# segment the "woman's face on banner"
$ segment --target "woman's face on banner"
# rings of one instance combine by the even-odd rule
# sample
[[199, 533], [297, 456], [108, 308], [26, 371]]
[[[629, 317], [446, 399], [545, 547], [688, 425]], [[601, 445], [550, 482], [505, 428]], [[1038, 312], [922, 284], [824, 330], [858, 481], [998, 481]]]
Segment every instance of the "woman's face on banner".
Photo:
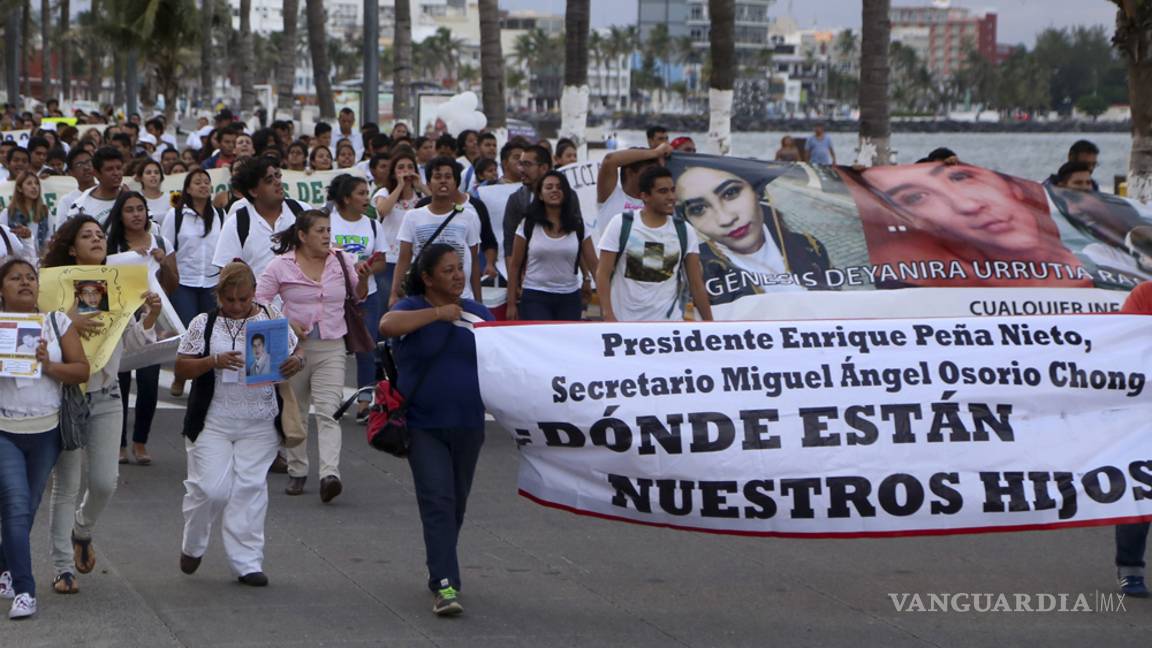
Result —
[[102, 293], [98, 288], [91, 286], [83, 286], [80, 291], [80, 297], [83, 303], [88, 306], [94, 308], [98, 308], [102, 300]]
[[682, 173], [676, 183], [678, 209], [696, 230], [710, 239], [739, 254], [750, 254], [760, 249], [764, 243], [763, 212], [755, 191], [748, 182], [736, 175], [722, 170], [694, 166]]
[[1035, 249], [1040, 244], [1041, 234], [1035, 213], [1014, 193], [1011, 186], [1004, 178], [989, 170], [965, 165], [954, 166], [918, 164], [909, 166], [875, 167], [864, 172], [865, 178], [914, 219], [913, 226], [918, 229], [934, 233], [946, 239], [958, 240], [982, 249], [1018, 253]]

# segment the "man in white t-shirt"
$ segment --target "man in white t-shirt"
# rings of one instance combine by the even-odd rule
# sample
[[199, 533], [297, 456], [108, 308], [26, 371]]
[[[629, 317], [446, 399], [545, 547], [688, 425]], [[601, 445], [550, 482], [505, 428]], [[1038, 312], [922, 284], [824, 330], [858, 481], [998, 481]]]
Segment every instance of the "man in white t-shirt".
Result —
[[238, 257], [250, 266], [258, 279], [274, 256], [272, 236], [276, 233], [285, 230], [294, 223], [297, 215], [310, 208], [305, 204], [285, 197], [282, 181], [282, 174], [276, 160], [270, 157], [260, 157], [247, 159], [233, 171], [232, 186], [243, 195], [249, 204], [228, 218], [222, 226], [213, 258], [213, 265], [222, 268]]
[[[429, 162], [427, 169], [427, 185], [431, 195], [431, 202], [427, 206], [414, 209], [406, 213], [397, 236], [400, 246], [399, 258], [394, 274], [389, 306], [399, 300], [408, 269], [424, 247], [430, 243], [443, 243], [453, 246], [462, 257], [465, 275], [468, 279], [462, 297], [479, 301], [481, 294], [479, 266], [475, 263], [480, 242], [481, 221], [475, 211], [456, 204], [461, 171], [460, 166], [452, 158], [438, 157]], [[437, 229], [441, 230], [435, 240], [431, 240]]]
[[639, 177], [639, 191], [645, 206], [638, 212], [627, 212], [614, 215], [603, 230], [597, 274], [597, 284], [604, 321], [652, 321], [681, 319], [683, 314], [680, 302], [682, 281], [686, 279], [693, 303], [703, 320], [712, 321], [712, 312], [704, 284], [699, 255], [699, 242], [692, 227], [673, 218], [676, 197], [674, 177], [666, 168], [658, 166], [649, 168]]
[[643, 201], [639, 196], [639, 177], [649, 167], [663, 164], [665, 158], [672, 153], [672, 148], [666, 142], [653, 148], [637, 148], [614, 152], [605, 157], [598, 172], [597, 181], [597, 204], [598, 214], [596, 226], [600, 227], [616, 214], [627, 211], [640, 211], [644, 205]]
[[100, 147], [91, 158], [96, 185], [77, 196], [70, 206], [67, 215], [69, 219], [83, 214], [95, 218], [102, 226], [106, 226], [109, 214], [123, 187], [124, 156], [116, 147]]
[[68, 154], [66, 162], [68, 174], [76, 180], [78, 189], [68, 193], [58, 199], [54, 216], [53, 231], [59, 227], [68, 217], [69, 211], [72, 205], [81, 194], [95, 186], [95, 180], [93, 171], [92, 156], [84, 147], [74, 147]]

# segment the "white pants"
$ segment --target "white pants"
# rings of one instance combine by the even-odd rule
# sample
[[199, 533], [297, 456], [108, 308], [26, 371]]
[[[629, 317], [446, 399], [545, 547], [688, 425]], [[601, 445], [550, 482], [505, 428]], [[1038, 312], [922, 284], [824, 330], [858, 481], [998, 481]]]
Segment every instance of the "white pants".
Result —
[[187, 458], [187, 478], [184, 483], [186, 491], [183, 501], [184, 525], [182, 552], [190, 557], [201, 557], [207, 550], [213, 524], [223, 515], [221, 527], [224, 548], [232, 570], [237, 576], [262, 571], [265, 520], [268, 502], [266, 475], [281, 442], [272, 421], [261, 419], [229, 421], [227, 428], [208, 422], [194, 444], [186, 440]]
[[[310, 404], [314, 406], [316, 422], [320, 477], [339, 476], [339, 462], [342, 444], [342, 433], [340, 425], [333, 419], [333, 415], [342, 403], [345, 375], [346, 351], [343, 339], [333, 340], [302, 339], [301, 343], [306, 360], [304, 368], [289, 380], [300, 407], [302, 420], [307, 424]], [[307, 477], [309, 472], [308, 443], [285, 449], [289, 475], [293, 477]]]
[[[123, 421], [123, 407], [117, 387], [89, 394], [90, 411], [88, 442], [84, 448], [62, 452], [54, 469], [50, 505], [51, 557], [55, 573], [75, 572], [71, 539], [72, 532], [80, 539], [91, 539], [97, 520], [115, 492], [118, 480], [119, 444]], [[77, 503], [83, 488], [83, 499]]]

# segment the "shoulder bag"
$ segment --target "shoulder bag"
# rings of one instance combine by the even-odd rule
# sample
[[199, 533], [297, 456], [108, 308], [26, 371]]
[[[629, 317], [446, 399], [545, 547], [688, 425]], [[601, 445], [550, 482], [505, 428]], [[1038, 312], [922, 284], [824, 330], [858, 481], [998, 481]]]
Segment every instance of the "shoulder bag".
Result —
[[[89, 433], [88, 421], [90, 416], [90, 407], [87, 396], [79, 385], [62, 385], [61, 402], [59, 416], [59, 428], [63, 450], [68, 451], [84, 448], [87, 444]], [[62, 337], [56, 319], [56, 313], [49, 313], [48, 317], [59, 345]]]
[[346, 325], [347, 333], [344, 339], [347, 353], [353, 353], [370, 352], [375, 350], [375, 342], [373, 337], [366, 327], [359, 307], [354, 296], [354, 288], [345, 264], [340, 252], [334, 250], [333, 252], [343, 274], [346, 290], [346, 297], [344, 301], [344, 320]]

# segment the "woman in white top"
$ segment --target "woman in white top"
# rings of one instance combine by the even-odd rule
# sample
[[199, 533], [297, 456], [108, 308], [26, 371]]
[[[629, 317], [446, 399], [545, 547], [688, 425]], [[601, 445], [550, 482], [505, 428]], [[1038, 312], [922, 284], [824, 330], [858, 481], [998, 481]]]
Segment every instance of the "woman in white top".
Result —
[[[388, 245], [383, 235], [383, 225], [364, 215], [369, 205], [368, 183], [363, 178], [349, 174], [343, 174], [333, 179], [329, 186], [327, 198], [332, 205], [331, 230], [331, 248], [342, 250], [355, 258], [357, 265], [368, 264], [369, 271], [374, 275], [381, 273], [385, 270]], [[368, 282], [368, 295], [361, 305], [361, 313], [365, 326], [374, 339], [378, 338], [379, 320], [385, 308], [386, 291], [380, 291], [375, 279]], [[375, 382], [376, 368], [374, 351], [356, 353], [357, 384], [359, 388], [371, 385]], [[366, 392], [358, 405], [357, 420], [366, 424], [371, 398]]]
[[[125, 349], [136, 350], [155, 342], [154, 325], [160, 313], [161, 301], [157, 294], [149, 292], [144, 294], [146, 313], [142, 319], [132, 319], [103, 367], [94, 367], [86, 383], [90, 414], [86, 423], [88, 440], [84, 448], [63, 452], [55, 469], [51, 501], [52, 562], [55, 572], [54, 591], [65, 594], [78, 592], [75, 572], [86, 574], [94, 569], [96, 561], [92, 546], [92, 535], [98, 519], [115, 491], [118, 477], [119, 440], [123, 424], [123, 412], [118, 379], [120, 360]], [[69, 266], [104, 265], [107, 255], [106, 235], [98, 221], [88, 216], [76, 216], [62, 225], [47, 250], [41, 264], [43, 268]], [[97, 333], [101, 327], [101, 313], [86, 315], [70, 313], [73, 326], [82, 337]], [[83, 500], [77, 499], [83, 489]]]
[[[171, 249], [171, 245], [152, 230], [158, 229], [149, 217], [149, 208], [143, 195], [137, 192], [126, 192], [119, 196], [109, 215], [107, 234], [109, 255], [132, 251], [143, 257], [150, 255], [158, 265]], [[139, 465], [150, 465], [151, 459], [146, 447], [157, 405], [160, 364], [136, 368], [137, 392], [134, 422], [132, 454]], [[123, 371], [118, 375], [124, 414], [124, 421], [121, 434], [119, 463], [128, 464], [127, 439], [127, 422], [129, 398], [132, 382], [132, 371]]]
[[[31, 565], [30, 532], [43, 491], [61, 450], [61, 437], [58, 429], [61, 398], [61, 384], [79, 384], [88, 378], [88, 364], [78, 335], [64, 313], [47, 313], [36, 352], [36, 359], [40, 364], [41, 376], [37, 378], [0, 377], [0, 537], [0, 598], [14, 599], [9, 618], [23, 618], [36, 613], [36, 594]], [[10, 259], [0, 267], [0, 310], [11, 313], [37, 313], [38, 279], [35, 268], [26, 260]], [[55, 320], [55, 328], [48, 318]]]
[[[223, 211], [211, 205], [212, 183], [209, 174], [201, 168], [195, 168], [185, 178], [179, 200], [164, 218], [161, 227], [161, 236], [172, 245], [172, 254], [176, 254], [180, 285], [170, 297], [174, 309], [186, 327], [196, 315], [213, 310], [217, 304], [214, 292], [219, 272], [212, 261], [224, 220]], [[184, 391], [184, 381], [175, 378], [170, 390], [173, 396], [181, 396]]]
[[0, 225], [8, 228], [4, 233], [9, 238], [7, 247], [4, 241], [0, 241], [0, 251], [9, 254], [15, 254], [28, 259], [35, 264], [39, 250], [43, 249], [52, 233], [52, 225], [50, 215], [43, 198], [41, 181], [33, 171], [26, 171], [18, 174], [13, 180], [13, 192], [5, 209], [0, 212]]
[[597, 259], [590, 233], [585, 230], [578, 200], [563, 173], [551, 171], [543, 176], [537, 188], [536, 195], [516, 233], [509, 268], [507, 315], [508, 320], [522, 319], [533, 321], [576, 321], [581, 319], [583, 304], [582, 294], [590, 289], [590, 277], [596, 273]]
[[391, 166], [383, 186], [373, 195], [373, 205], [382, 226], [381, 234], [387, 246], [385, 271], [377, 284], [385, 288], [381, 294], [383, 302], [381, 308], [382, 313], [387, 310], [387, 299], [392, 285], [396, 262], [399, 256], [399, 244], [397, 236], [405, 214], [416, 206], [427, 192], [419, 174], [415, 155], [409, 148], [401, 148], [393, 153]]
[[[195, 573], [207, 549], [213, 525], [220, 521], [225, 550], [230, 567], [241, 583], [252, 586], [267, 586], [268, 580], [262, 570], [265, 519], [268, 505], [267, 474], [282, 440], [278, 432], [281, 404], [274, 385], [249, 386], [239, 381], [246, 364], [242, 352], [247, 322], [282, 318], [281, 312], [273, 306], [254, 303], [256, 281], [249, 266], [235, 261], [222, 269], [217, 286], [218, 308], [211, 313], [197, 315], [191, 323], [178, 351], [175, 372], [180, 379], [194, 381], [184, 424], [187, 454], [187, 476], [183, 503], [184, 525], [180, 564], [185, 575]], [[289, 347], [293, 352], [279, 368], [284, 377], [294, 376], [304, 365], [296, 347], [297, 337], [289, 328]]]
[[159, 162], [149, 159], [141, 164], [136, 170], [135, 179], [140, 184], [142, 193], [146, 201], [150, 217], [158, 223], [171, 208], [171, 197], [160, 188], [164, 179], [163, 168]]

